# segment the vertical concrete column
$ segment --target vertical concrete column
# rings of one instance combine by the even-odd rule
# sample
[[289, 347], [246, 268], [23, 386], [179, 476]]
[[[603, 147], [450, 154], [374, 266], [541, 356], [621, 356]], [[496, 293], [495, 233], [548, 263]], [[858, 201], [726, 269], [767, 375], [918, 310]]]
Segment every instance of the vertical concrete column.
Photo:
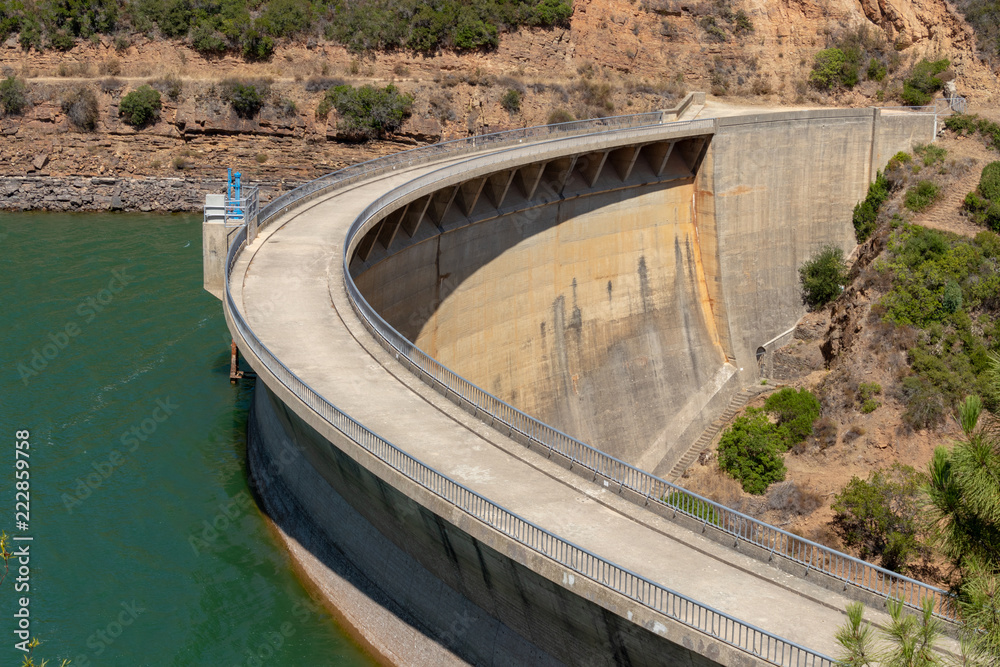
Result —
[[208, 291], [221, 300], [224, 290], [225, 266], [228, 248], [228, 238], [225, 223], [225, 194], [206, 194], [203, 227], [203, 287]]
[[868, 170], [866, 180], [869, 184], [873, 181], [878, 167], [877, 162], [880, 153], [878, 143], [880, 134], [879, 129], [881, 114], [880, 108], [872, 108], [872, 131]]

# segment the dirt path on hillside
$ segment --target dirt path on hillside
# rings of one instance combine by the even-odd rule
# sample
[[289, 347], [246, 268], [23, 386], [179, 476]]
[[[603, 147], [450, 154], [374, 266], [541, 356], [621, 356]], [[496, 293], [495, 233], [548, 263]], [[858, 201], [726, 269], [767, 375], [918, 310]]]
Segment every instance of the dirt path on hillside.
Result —
[[949, 151], [944, 161], [953, 168], [957, 167], [964, 170], [956, 182], [945, 189], [944, 196], [924, 212], [913, 215], [912, 220], [914, 224], [971, 237], [983, 230], [981, 226], [974, 224], [963, 212], [962, 208], [965, 196], [977, 188], [984, 165], [1000, 159], [1000, 153], [986, 147], [979, 137], [955, 137], [951, 135], [940, 139], [934, 144]]

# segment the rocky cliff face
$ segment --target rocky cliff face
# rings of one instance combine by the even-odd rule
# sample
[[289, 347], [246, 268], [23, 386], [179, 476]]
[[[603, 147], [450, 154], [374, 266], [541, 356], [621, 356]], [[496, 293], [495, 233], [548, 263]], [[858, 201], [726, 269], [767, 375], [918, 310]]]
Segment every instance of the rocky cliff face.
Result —
[[[894, 45], [901, 71], [921, 57], [949, 57], [959, 91], [975, 103], [990, 103], [998, 88], [995, 75], [975, 57], [973, 32], [944, 0], [715, 0], [577, 0], [569, 29], [523, 30], [504, 35], [496, 52], [466, 54], [440, 53], [430, 58], [399, 52], [359, 57], [326, 42], [280, 45], [270, 63], [249, 64], [230, 56], [208, 60], [180, 42], [153, 41], [136, 34], [125, 51], [116, 51], [110, 39], [81, 42], [69, 52], [23, 52], [13, 36], [0, 46], [0, 72], [26, 78], [33, 103], [24, 115], [0, 118], [0, 176], [120, 178], [150, 175], [161, 177], [218, 178], [227, 166], [242, 170], [249, 180], [300, 182], [348, 164], [418, 144], [568, 118], [631, 113], [666, 107], [687, 90], [707, 90], [739, 101], [773, 105], [792, 103], [869, 105], [892, 84], [865, 83], [833, 98], [806, 85], [814, 54], [846, 31], [865, 25]], [[356, 145], [338, 141], [336, 113], [318, 119], [314, 111], [333, 77], [353, 84], [393, 82], [415, 96], [414, 113], [395, 140]], [[120, 121], [117, 107], [126, 91], [164, 75], [178, 78], [182, 84], [175, 98], [166, 96], [158, 122], [138, 131]], [[260, 115], [250, 120], [239, 118], [218, 94], [217, 83], [227, 77], [268, 79], [272, 93]], [[63, 99], [81, 85], [95, 92], [99, 109], [94, 132], [81, 131], [63, 110]], [[522, 93], [519, 110], [502, 106], [501, 97], [512, 88]]]

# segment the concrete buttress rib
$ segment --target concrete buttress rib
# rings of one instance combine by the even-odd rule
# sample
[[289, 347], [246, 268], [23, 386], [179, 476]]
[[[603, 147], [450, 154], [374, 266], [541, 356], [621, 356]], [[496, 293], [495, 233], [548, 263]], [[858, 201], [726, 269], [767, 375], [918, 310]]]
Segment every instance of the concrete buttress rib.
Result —
[[[418, 459], [530, 521], [606, 559], [701, 602], [809, 648], [835, 657], [838, 652], [833, 632], [846, 620], [842, 610], [850, 600], [731, 550], [622, 500], [616, 494], [578, 477], [483, 426], [411, 376], [378, 348], [349, 306], [343, 286], [342, 252], [346, 230], [366, 205], [391, 188], [448, 163], [443, 161], [366, 181], [296, 208], [271, 224], [252, 247], [240, 257], [232, 275], [233, 298], [262, 342], [299, 377], [347, 414]], [[867, 617], [884, 627], [886, 615], [870, 611]]]

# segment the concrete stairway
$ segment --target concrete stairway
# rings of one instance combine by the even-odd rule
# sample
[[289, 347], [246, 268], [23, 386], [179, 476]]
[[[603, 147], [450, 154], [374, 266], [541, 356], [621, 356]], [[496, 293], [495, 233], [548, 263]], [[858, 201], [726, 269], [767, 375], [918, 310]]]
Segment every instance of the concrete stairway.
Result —
[[729, 422], [744, 405], [748, 402], [750, 398], [758, 393], [752, 389], [741, 389], [730, 401], [725, 411], [710, 424], [696, 441], [674, 466], [666, 477], [667, 480], [676, 483], [688, 467], [693, 464], [701, 452], [707, 449], [723, 426]]

